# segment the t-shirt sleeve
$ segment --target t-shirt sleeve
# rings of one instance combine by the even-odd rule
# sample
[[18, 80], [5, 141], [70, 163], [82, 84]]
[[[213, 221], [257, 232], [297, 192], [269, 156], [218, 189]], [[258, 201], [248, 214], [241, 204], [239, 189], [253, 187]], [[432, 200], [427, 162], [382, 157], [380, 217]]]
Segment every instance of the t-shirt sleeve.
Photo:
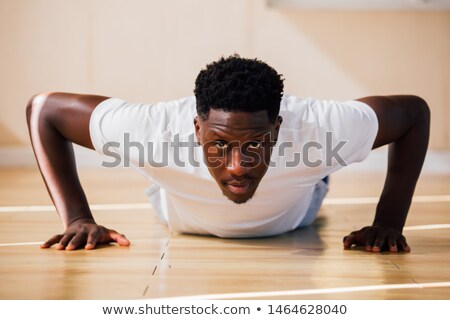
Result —
[[94, 109], [90, 119], [89, 127], [91, 140], [96, 151], [111, 158], [107, 165], [112, 166], [119, 161], [125, 166], [132, 165], [139, 167], [148, 167], [160, 166], [170, 160], [172, 150], [166, 150], [174, 135], [185, 136], [193, 130], [192, 120], [195, 115], [195, 97], [187, 97], [182, 99], [151, 104], [133, 103], [116, 98], [111, 98], [103, 101]]
[[105, 144], [111, 141], [118, 141], [119, 132], [112, 130], [113, 125], [108, 125], [108, 119], [110, 120], [113, 118], [112, 113], [114, 113], [126, 102], [122, 100], [115, 98], [111, 98], [106, 100], [105, 100], [95, 107], [91, 115], [89, 126], [91, 140], [95, 150], [100, 153], [105, 154], [104, 149]]
[[167, 125], [167, 112], [163, 103], [153, 105], [149, 104], [140, 104], [132, 103], [116, 98], [110, 98], [100, 103], [94, 110], [91, 116], [89, 127], [91, 140], [96, 151], [102, 154], [109, 155], [114, 152], [122, 157], [126, 146], [130, 150], [139, 151], [140, 145], [145, 146], [146, 142], [156, 140], [165, 132]]
[[315, 112], [321, 136], [325, 138], [325, 155], [328, 166], [337, 167], [345, 166], [355, 162], [363, 161], [369, 154], [371, 150], [378, 131], [378, 122], [377, 117], [373, 109], [365, 103], [358, 101], [353, 100], [345, 102], [327, 101], [317, 101], [313, 103], [313, 108]]

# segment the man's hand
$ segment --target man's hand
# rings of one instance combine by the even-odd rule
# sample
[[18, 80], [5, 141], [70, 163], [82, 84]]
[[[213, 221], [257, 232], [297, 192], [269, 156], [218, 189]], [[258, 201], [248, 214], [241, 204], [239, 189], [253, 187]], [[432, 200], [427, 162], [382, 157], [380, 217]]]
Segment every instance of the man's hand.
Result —
[[360, 246], [364, 246], [367, 252], [371, 252], [378, 253], [382, 251], [399, 252], [410, 252], [410, 248], [407, 243], [405, 237], [397, 230], [393, 228], [378, 226], [367, 226], [357, 231], [353, 231], [343, 239], [344, 249], [350, 249], [353, 245]]
[[102, 244], [114, 242], [118, 243], [121, 246], [129, 246], [130, 242], [124, 235], [110, 229], [108, 229], [95, 223], [92, 219], [80, 219], [69, 225], [63, 234], [56, 235], [49, 239], [48, 241], [41, 245], [41, 248], [48, 248], [57, 243], [57, 250], [74, 250], [82, 247], [83, 245], [86, 250], [91, 250], [95, 248], [97, 244]]

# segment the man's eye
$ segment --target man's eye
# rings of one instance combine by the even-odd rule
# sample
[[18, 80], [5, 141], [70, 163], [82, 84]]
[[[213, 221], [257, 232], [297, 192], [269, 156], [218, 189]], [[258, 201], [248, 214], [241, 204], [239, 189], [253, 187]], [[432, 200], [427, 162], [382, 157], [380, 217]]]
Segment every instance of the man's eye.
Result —
[[219, 149], [226, 149], [228, 145], [227, 142], [219, 140], [214, 142], [214, 147], [218, 148]]
[[263, 144], [259, 141], [252, 141], [248, 143], [248, 148], [251, 149], [256, 149], [261, 147], [262, 145]]

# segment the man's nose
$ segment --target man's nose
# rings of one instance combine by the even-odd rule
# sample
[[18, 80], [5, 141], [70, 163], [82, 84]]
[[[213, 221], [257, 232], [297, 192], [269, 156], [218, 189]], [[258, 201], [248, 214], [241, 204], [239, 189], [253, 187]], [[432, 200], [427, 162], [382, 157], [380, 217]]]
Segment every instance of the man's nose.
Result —
[[231, 150], [231, 153], [228, 158], [227, 169], [230, 174], [237, 176], [241, 176], [247, 174], [248, 174], [251, 169], [251, 165], [249, 162], [249, 157], [243, 154], [241, 149], [237, 147], [236, 147]]

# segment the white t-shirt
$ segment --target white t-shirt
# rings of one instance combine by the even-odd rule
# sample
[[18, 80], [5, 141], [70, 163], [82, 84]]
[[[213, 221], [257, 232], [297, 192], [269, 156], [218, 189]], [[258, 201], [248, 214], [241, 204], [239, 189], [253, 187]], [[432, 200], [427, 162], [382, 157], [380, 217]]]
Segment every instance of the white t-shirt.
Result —
[[151, 181], [151, 185], [146, 191], [156, 211], [173, 232], [200, 234], [210, 234], [222, 237], [254, 237], [275, 235], [295, 229], [302, 221], [310, 204], [315, 185], [324, 177], [346, 165], [364, 160], [370, 152], [378, 130], [378, 124], [375, 112], [366, 104], [356, 101], [322, 101], [284, 95], [280, 108], [280, 114], [283, 118], [277, 143], [273, 150], [272, 161], [253, 198], [243, 204], [236, 204], [226, 198], [204, 164], [202, 147], [188, 147], [196, 144], [193, 121], [197, 113], [195, 96], [178, 100], [153, 104], [143, 104], [131, 103], [115, 98], [106, 99], [94, 109], [90, 122], [90, 135], [96, 151], [110, 156], [109, 166], [117, 164], [119, 157], [123, 164], [133, 166]]

